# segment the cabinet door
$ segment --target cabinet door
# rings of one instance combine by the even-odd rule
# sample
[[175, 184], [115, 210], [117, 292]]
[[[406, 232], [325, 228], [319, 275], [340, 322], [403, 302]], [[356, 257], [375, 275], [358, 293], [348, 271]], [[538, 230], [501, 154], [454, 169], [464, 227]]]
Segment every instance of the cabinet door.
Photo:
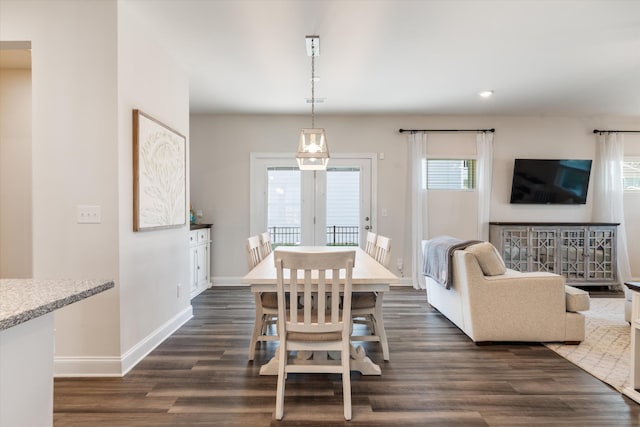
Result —
[[208, 253], [205, 245], [199, 245], [197, 249], [196, 257], [197, 259], [196, 263], [197, 267], [196, 288], [207, 281], [206, 261]]
[[566, 277], [568, 281], [584, 281], [586, 277], [586, 265], [585, 250], [588, 239], [586, 228], [582, 227], [576, 227], [572, 228], [563, 228], [560, 232], [560, 263], [559, 261], [560, 270], [558, 273]]
[[198, 274], [197, 276], [198, 267], [197, 263], [198, 255], [198, 247], [192, 247], [189, 249], [190, 259], [190, 292], [194, 292], [197, 288], [197, 280]]
[[526, 227], [506, 227], [502, 229], [503, 254], [502, 254], [506, 267], [518, 271], [529, 271], [528, 261], [529, 229]]
[[616, 258], [616, 243], [615, 228], [607, 227], [589, 227], [588, 232], [588, 244], [585, 252], [586, 268], [586, 272], [585, 276], [587, 281], [603, 282], [615, 281], [616, 277], [616, 265], [613, 263]]
[[556, 273], [557, 269], [556, 263], [557, 255], [557, 242], [558, 230], [554, 228], [544, 227], [532, 227], [530, 230], [528, 243], [529, 249], [529, 260], [528, 271], [539, 271]]

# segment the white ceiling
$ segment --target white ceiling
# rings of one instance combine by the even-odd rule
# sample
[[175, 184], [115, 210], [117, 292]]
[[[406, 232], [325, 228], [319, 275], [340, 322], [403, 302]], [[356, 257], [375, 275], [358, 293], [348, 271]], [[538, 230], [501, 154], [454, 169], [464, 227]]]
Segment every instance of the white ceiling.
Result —
[[[316, 114], [336, 113], [530, 115], [640, 115], [640, 0], [473, 1], [365, 0], [322, 1], [268, 0], [125, 0], [120, 6], [129, 10], [187, 71], [190, 81], [190, 101], [192, 113], [309, 113], [311, 62], [305, 51], [305, 35], [320, 35], [320, 56], [316, 59], [317, 97], [327, 101], [316, 105]], [[477, 92], [487, 89], [496, 91], [491, 99], [481, 99]]]

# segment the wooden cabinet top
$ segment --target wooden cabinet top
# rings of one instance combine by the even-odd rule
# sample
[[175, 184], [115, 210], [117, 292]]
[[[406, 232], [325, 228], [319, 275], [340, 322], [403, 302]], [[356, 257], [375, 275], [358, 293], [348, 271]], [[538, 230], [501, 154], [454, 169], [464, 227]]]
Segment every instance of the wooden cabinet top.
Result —
[[598, 222], [490, 222], [490, 225], [513, 226], [617, 226], [621, 223]]
[[213, 225], [211, 224], [190, 224], [190, 230], [195, 230], [208, 228], [212, 228]]

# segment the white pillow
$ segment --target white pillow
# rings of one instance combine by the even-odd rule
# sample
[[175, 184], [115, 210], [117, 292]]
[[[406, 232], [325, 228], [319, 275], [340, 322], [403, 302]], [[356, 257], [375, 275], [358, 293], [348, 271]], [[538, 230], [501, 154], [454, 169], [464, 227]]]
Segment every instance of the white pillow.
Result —
[[485, 276], [492, 276], [501, 275], [506, 273], [506, 266], [497, 249], [489, 241], [468, 246], [465, 250], [474, 254], [480, 266], [482, 271]]

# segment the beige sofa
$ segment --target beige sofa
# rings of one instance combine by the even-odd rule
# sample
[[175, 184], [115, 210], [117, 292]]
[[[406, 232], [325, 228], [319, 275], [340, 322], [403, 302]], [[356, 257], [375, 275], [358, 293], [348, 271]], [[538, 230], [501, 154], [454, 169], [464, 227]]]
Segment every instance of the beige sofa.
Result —
[[[486, 242], [453, 252], [453, 278], [450, 290], [427, 276], [427, 294], [429, 303], [455, 324], [475, 342], [515, 341], [526, 342], [581, 342], [585, 337], [585, 318], [579, 311], [589, 310], [589, 296], [587, 292], [565, 285], [564, 277], [551, 273], [537, 272], [523, 273], [503, 268], [504, 264], [494, 247]], [[496, 255], [490, 255], [488, 262], [486, 256], [491, 249]], [[497, 256], [499, 261], [492, 260], [490, 256]], [[483, 269], [493, 274], [485, 276]]]

